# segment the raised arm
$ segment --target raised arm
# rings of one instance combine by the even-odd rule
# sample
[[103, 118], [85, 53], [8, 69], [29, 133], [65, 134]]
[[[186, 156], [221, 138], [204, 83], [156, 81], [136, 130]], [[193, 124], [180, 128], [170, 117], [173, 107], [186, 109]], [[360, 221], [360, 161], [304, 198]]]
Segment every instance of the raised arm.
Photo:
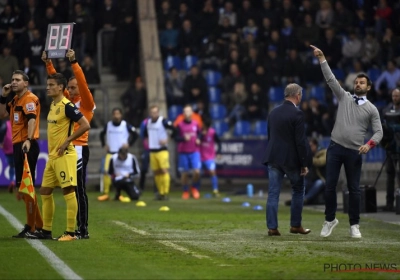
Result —
[[314, 56], [318, 58], [321, 68], [323, 74], [326, 81], [328, 85], [331, 89], [334, 95], [340, 100], [347, 94], [345, 90], [342, 88], [332, 72], [330, 68], [322, 51], [318, 48], [312, 45], [309, 46], [314, 50]]
[[70, 49], [69, 49], [66, 55], [71, 63], [71, 67], [73, 71], [73, 73], [77, 81], [77, 86], [78, 86], [81, 99], [81, 107], [89, 111], [91, 111], [94, 109], [95, 105], [94, 101], [93, 96], [88, 87], [87, 82], [81, 67], [80, 66], [76, 59], [74, 50]]

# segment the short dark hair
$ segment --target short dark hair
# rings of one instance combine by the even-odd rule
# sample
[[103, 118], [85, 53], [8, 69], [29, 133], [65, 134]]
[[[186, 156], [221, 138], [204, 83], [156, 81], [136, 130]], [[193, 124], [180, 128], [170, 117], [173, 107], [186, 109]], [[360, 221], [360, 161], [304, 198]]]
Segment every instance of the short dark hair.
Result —
[[64, 75], [63, 75], [60, 73], [56, 73], [51, 75], [50, 74], [47, 78], [47, 80], [52, 79], [54, 79], [56, 81], [57, 85], [61, 85], [63, 86], [62, 90], [64, 91], [67, 85], [67, 80]]
[[370, 78], [369, 78], [367, 74], [363, 73], [361, 73], [357, 75], [356, 78], [356, 79], [359, 78], [366, 78], [367, 82], [367, 86], [372, 86], [372, 82]]
[[76, 79], [76, 77], [75, 76], [71, 76], [68, 80], [69, 81]]
[[29, 77], [28, 76], [24, 71], [20, 70], [16, 70], [13, 72], [13, 76], [15, 74], [21, 75], [23, 80], [25, 81], [29, 81]]
[[318, 147], [319, 145], [318, 139], [314, 137], [312, 137], [309, 141], [314, 144], [314, 145]]
[[210, 128], [212, 123], [212, 121], [210, 117], [204, 117], [203, 119], [202, 117], [203, 126], [206, 128]]
[[122, 115], [123, 112], [121, 108], [119, 107], [114, 107], [112, 110], [112, 115], [115, 111], [119, 111]]

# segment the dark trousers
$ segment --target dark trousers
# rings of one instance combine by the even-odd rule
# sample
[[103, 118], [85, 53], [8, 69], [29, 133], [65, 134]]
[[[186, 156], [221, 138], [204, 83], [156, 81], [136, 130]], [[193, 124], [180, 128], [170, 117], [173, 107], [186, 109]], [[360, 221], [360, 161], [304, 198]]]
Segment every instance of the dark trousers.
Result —
[[386, 205], [389, 206], [393, 206], [394, 204], [394, 200], [395, 180], [396, 177], [399, 181], [400, 180], [399, 175], [399, 169], [396, 170], [396, 166], [398, 169], [399, 165], [399, 160], [395, 158], [395, 156], [388, 154], [387, 153], [386, 170], [387, 174], [386, 191]]
[[112, 184], [115, 188], [116, 189], [115, 200], [119, 200], [119, 195], [120, 197], [121, 193], [122, 190], [126, 192], [132, 201], [133, 200], [138, 200], [140, 196], [140, 191], [137, 187], [133, 181], [129, 181], [121, 180], [120, 181], [116, 181]]
[[326, 179], [325, 200], [325, 220], [330, 222], [334, 220], [337, 208], [337, 196], [336, 189], [342, 165], [344, 165], [346, 175], [347, 185], [349, 193], [349, 210], [348, 212], [350, 225], [358, 224], [360, 219], [360, 187], [359, 187], [362, 163], [362, 158], [358, 151], [346, 148], [332, 141], [331, 141], [327, 151]]
[[[16, 187], [19, 188], [22, 178], [24, 162], [25, 157], [23, 152], [22, 149], [23, 142], [21, 142], [13, 145], [13, 150], [15, 169], [16, 183]], [[31, 141], [31, 146], [29, 151], [27, 154], [28, 161], [31, 173], [33, 183], [35, 186], [36, 172], [36, 166], [40, 150], [38, 143], [35, 139]]]
[[141, 161], [142, 165], [141, 168], [139, 186], [142, 191], [143, 191], [145, 187], [146, 174], [148, 173], [150, 157], [150, 153], [149, 150], [144, 150], [141, 156]]
[[80, 159], [78, 155], [77, 170], [77, 180], [78, 184], [75, 190], [78, 206], [77, 221], [77, 225], [78, 229], [82, 235], [88, 234], [88, 198], [86, 192], [86, 174], [87, 166], [90, 154], [89, 147], [87, 146], [82, 146], [82, 156]]

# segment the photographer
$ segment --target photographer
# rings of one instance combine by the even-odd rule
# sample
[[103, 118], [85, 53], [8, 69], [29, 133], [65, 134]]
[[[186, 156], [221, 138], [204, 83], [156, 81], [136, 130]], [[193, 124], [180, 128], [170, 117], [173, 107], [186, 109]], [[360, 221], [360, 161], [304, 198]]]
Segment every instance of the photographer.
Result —
[[[128, 202], [131, 200], [138, 200], [141, 194], [138, 188], [134, 183], [133, 178], [140, 174], [139, 164], [136, 158], [133, 154], [129, 153], [127, 147], [124, 146], [119, 149], [118, 153], [113, 155], [110, 161], [109, 173], [112, 178], [113, 184], [116, 190], [115, 200], [120, 200], [123, 202]], [[129, 196], [130, 200], [127, 199], [121, 196], [121, 191], [124, 190]]]
[[[389, 139], [387, 139], [385, 148], [387, 157], [386, 164], [386, 171], [387, 175], [386, 190], [387, 191], [386, 198], [386, 206], [382, 209], [385, 211], [394, 211], [394, 201], [395, 181], [396, 176], [399, 183], [399, 170], [396, 170], [399, 164], [399, 156], [396, 146], [394, 151], [391, 144], [393, 140], [393, 131], [390, 130], [388, 133], [385, 133]], [[400, 90], [397, 88], [392, 91], [392, 103], [387, 106], [383, 111], [383, 118], [385, 119], [387, 113], [400, 113]], [[389, 130], [389, 128], [386, 124], [385, 129]]]

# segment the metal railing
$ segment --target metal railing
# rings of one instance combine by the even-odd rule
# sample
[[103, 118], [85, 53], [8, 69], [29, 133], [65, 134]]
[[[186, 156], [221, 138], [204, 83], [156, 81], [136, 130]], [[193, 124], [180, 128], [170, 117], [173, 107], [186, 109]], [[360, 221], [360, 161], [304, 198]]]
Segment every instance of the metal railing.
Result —
[[110, 33], [114, 33], [111, 35], [115, 36], [116, 27], [111, 27], [113, 28], [108, 28], [99, 30], [97, 34], [97, 63], [98, 69], [100, 74], [104, 72], [104, 68], [105, 68], [103, 56], [110, 57], [111, 57], [111, 61], [112, 60], [115, 54], [113, 51], [112, 43], [113, 45], [114, 41], [113, 39], [110, 43], [110, 46], [107, 42], [107, 44], [103, 44], [104, 35], [106, 34], [110, 35]]

